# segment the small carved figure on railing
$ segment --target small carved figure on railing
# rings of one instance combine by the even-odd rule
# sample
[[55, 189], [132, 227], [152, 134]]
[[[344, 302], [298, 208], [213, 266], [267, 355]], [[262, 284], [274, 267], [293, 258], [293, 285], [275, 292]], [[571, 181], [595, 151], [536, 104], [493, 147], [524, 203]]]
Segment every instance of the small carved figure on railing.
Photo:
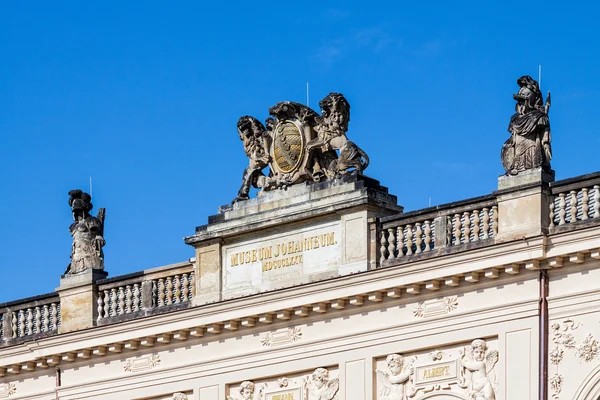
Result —
[[333, 400], [338, 398], [339, 384], [339, 378], [330, 378], [328, 369], [323, 368], [317, 368], [313, 373], [305, 378], [305, 382], [308, 389], [308, 400]]
[[240, 138], [243, 142], [245, 152], [249, 159], [249, 166], [244, 170], [241, 187], [236, 198], [231, 203], [248, 199], [251, 186], [258, 188], [263, 188], [265, 177], [262, 171], [269, 163], [270, 159], [269, 152], [270, 142], [270, 138], [263, 124], [255, 118], [250, 116], [243, 116], [238, 120], [237, 127]]
[[405, 365], [405, 360], [403, 356], [398, 354], [391, 354], [386, 357], [387, 368], [389, 371], [377, 369], [376, 372], [382, 387], [379, 393], [378, 400], [407, 400], [407, 393], [406, 386], [414, 370], [412, 363]]
[[105, 209], [101, 208], [96, 217], [89, 215], [93, 207], [90, 195], [78, 189], [69, 192], [69, 205], [71, 206], [74, 222], [69, 228], [73, 241], [72, 246], [71, 261], [65, 272], [65, 275], [72, 275], [80, 273], [89, 269], [93, 269], [104, 270], [104, 261], [103, 246], [105, 245], [104, 234]]
[[545, 105], [539, 87], [538, 82], [529, 76], [522, 76], [517, 81], [520, 88], [517, 94], [512, 95], [517, 102], [515, 108], [516, 112], [511, 118], [508, 129], [511, 134], [510, 138], [504, 143], [501, 154], [501, 160], [507, 174], [514, 175], [530, 169], [541, 168], [545, 171], [550, 171], [550, 161], [552, 157], [550, 127], [548, 115], [550, 104], [550, 93], [548, 93]]
[[346, 134], [350, 119], [350, 106], [347, 100], [342, 94], [332, 92], [318, 103], [321, 108], [322, 116], [316, 118], [317, 123], [315, 130], [318, 136], [307, 144], [307, 150], [310, 152], [319, 147], [323, 153], [330, 151], [339, 151], [339, 158], [333, 160], [330, 164], [324, 167], [336, 177], [346, 173], [353, 168], [359, 175], [368, 167], [369, 161], [367, 154], [354, 143], [347, 138]]
[[461, 382], [461, 387], [466, 388], [470, 399], [479, 400], [495, 400], [495, 393], [494, 389], [495, 379], [490, 379], [491, 373], [499, 358], [498, 351], [494, 350], [487, 352], [487, 343], [481, 339], [475, 339], [470, 346], [466, 346], [461, 358], [461, 364], [464, 371], [463, 379]]

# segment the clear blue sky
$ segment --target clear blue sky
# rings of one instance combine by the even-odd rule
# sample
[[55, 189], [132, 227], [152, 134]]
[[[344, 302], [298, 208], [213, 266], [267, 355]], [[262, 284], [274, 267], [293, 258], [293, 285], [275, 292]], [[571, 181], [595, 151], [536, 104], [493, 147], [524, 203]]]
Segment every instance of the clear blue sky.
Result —
[[543, 64], [542, 91], [552, 90], [553, 167], [559, 179], [600, 170], [599, 149], [600, 102], [598, 5], [588, 2], [411, 2], [150, 2], [33, 2], [3, 3], [0, 12], [0, 268], [3, 278], [0, 302], [53, 291], [69, 261], [71, 239], [68, 230], [71, 220], [67, 191], [74, 188], [86, 189], [92, 175], [94, 208], [107, 207], [105, 267], [112, 276], [185, 260], [193, 256], [193, 250], [181, 240], [236, 195], [247, 160], [235, 129], [238, 116], [249, 114], [263, 120], [269, 107], [282, 100], [305, 102], [305, 83], [310, 82], [312, 107], [330, 91], [344, 92], [352, 106], [349, 137], [369, 153], [372, 162], [366, 173], [390, 188], [407, 211], [438, 204], [489, 193], [497, 188], [497, 178], [503, 171], [499, 157], [517, 91], [516, 78], [527, 73], [537, 78], [538, 64]]

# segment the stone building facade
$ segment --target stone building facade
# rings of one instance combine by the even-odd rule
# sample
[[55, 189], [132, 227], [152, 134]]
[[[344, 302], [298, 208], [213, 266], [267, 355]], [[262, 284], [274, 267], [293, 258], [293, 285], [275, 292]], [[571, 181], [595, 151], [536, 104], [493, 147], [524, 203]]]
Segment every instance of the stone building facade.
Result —
[[[262, 175], [262, 163], [251, 163], [235, 203], [223, 207], [184, 241], [195, 249], [195, 257], [185, 262], [107, 279], [103, 266], [63, 275], [56, 292], [0, 305], [0, 399], [73, 400], [77, 399], [196, 400], [250, 399], [261, 400], [426, 400], [554, 399], [598, 400], [600, 388], [600, 172], [555, 182], [551, 171], [541, 166], [501, 176], [498, 191], [480, 197], [404, 213], [395, 196], [377, 181], [342, 169], [359, 166], [344, 143], [336, 154], [348, 161], [333, 163], [317, 182], [308, 182], [300, 174]], [[286, 158], [318, 169], [330, 149], [320, 142], [321, 160], [302, 159], [306, 153]], [[277, 132], [277, 126], [293, 119], [287, 114], [268, 135], [291, 134], [289, 126]], [[104, 228], [85, 233], [90, 250]], [[249, 199], [248, 185], [263, 186], [259, 197]], [[295, 125], [301, 133], [311, 125], [304, 120]], [[248, 129], [257, 131], [259, 140], [264, 131], [253, 122]], [[265, 152], [277, 156], [275, 139]], [[75, 226], [95, 217], [75, 218]], [[335, 108], [335, 95], [325, 107]]]

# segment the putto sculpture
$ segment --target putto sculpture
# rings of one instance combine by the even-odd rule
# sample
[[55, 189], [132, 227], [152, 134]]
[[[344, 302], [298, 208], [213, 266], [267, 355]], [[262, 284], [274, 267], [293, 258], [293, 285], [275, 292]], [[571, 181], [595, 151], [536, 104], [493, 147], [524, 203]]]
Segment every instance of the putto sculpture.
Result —
[[104, 270], [104, 263], [103, 246], [105, 245], [104, 234], [105, 209], [101, 208], [96, 217], [89, 214], [93, 207], [91, 200], [91, 195], [78, 189], [69, 191], [69, 205], [71, 206], [74, 222], [69, 229], [73, 240], [71, 256], [71, 261], [65, 272], [65, 275], [74, 275], [90, 269]]
[[406, 387], [414, 370], [412, 362], [406, 365], [404, 356], [397, 354], [391, 354], [386, 357], [387, 371], [385, 370], [377, 369], [376, 372], [382, 387], [379, 394], [378, 400], [406, 400], [408, 392]]
[[308, 392], [308, 400], [338, 400], [339, 382], [339, 377], [331, 378], [330, 379], [329, 372], [326, 368], [317, 368], [314, 372], [306, 377], [305, 381]]
[[244, 381], [240, 384], [239, 391], [239, 396], [227, 396], [227, 400], [254, 400], [260, 398], [264, 389], [264, 387], [261, 388], [258, 393], [255, 393], [256, 388], [255, 384], [251, 381]]
[[[249, 165], [244, 171], [241, 188], [232, 203], [248, 199], [250, 188], [254, 187], [264, 191], [282, 188], [302, 182], [318, 182], [338, 178], [345, 174], [352, 173], [360, 174], [367, 168], [369, 161], [367, 154], [354, 143], [348, 139], [346, 134], [350, 117], [350, 106], [344, 95], [337, 93], [331, 93], [319, 103], [321, 110], [321, 115], [303, 104], [288, 101], [279, 103], [269, 109], [270, 118], [266, 119], [266, 127], [255, 118], [248, 116], [241, 117], [238, 123], [238, 132], [244, 145], [244, 150], [249, 159]], [[268, 165], [269, 171], [267, 175], [262, 172]]]
[[512, 96], [517, 102], [515, 107], [516, 113], [511, 117], [508, 129], [512, 136], [502, 145], [501, 158], [505, 170], [508, 175], [516, 175], [521, 172], [528, 170], [539, 168], [547, 172], [551, 172], [550, 161], [552, 157], [550, 127], [548, 115], [550, 104], [550, 93], [548, 93], [545, 105], [537, 82], [529, 76], [522, 76], [517, 80], [520, 90]]
[[461, 363], [463, 370], [463, 379], [461, 383], [461, 387], [466, 388], [470, 399], [481, 400], [495, 400], [495, 392], [494, 387], [496, 384], [495, 379], [492, 379], [492, 371], [499, 359], [499, 354], [497, 350], [488, 351], [487, 343], [481, 339], [475, 339], [471, 345], [465, 347], [465, 350], [462, 356]]

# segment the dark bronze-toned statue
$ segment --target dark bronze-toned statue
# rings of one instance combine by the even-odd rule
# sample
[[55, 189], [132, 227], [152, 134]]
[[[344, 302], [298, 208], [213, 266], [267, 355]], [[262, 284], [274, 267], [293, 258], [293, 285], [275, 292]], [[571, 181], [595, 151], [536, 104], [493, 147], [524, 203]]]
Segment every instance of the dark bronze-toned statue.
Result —
[[240, 138], [243, 142], [245, 152], [249, 159], [249, 165], [244, 171], [242, 181], [242, 185], [237, 196], [232, 202], [249, 199], [250, 186], [259, 187], [264, 187], [264, 175], [262, 171], [269, 163], [270, 159], [268, 151], [270, 144], [270, 137], [267, 133], [263, 124], [255, 118], [250, 116], [243, 116], [238, 121], [237, 127]]
[[[322, 110], [321, 116], [309, 107], [299, 103], [286, 101], [277, 104], [269, 109], [270, 118], [266, 119], [266, 130], [257, 119], [248, 116], [240, 118], [238, 125], [240, 137], [244, 143], [244, 150], [250, 161], [250, 165], [244, 172], [241, 189], [232, 203], [249, 198], [248, 194], [251, 186], [258, 188], [262, 191], [284, 188], [302, 182], [317, 182], [334, 179], [351, 172], [361, 174], [368, 165], [369, 159], [365, 152], [346, 137], [350, 115], [350, 105], [343, 95], [338, 93], [331, 93], [319, 103]], [[268, 164], [270, 172], [266, 176], [262, 171]]]
[[529, 76], [523, 76], [516, 81], [520, 87], [518, 93], [513, 96], [517, 103], [515, 107], [516, 112], [511, 118], [508, 129], [511, 134], [510, 138], [504, 143], [501, 154], [502, 163], [508, 175], [516, 175], [523, 171], [540, 168], [544, 171], [551, 171], [550, 162], [552, 157], [550, 127], [548, 115], [550, 104], [550, 92], [545, 105], [537, 82]]
[[69, 205], [71, 206], [74, 222], [69, 228], [73, 240], [71, 258], [71, 262], [65, 271], [65, 275], [74, 275], [90, 269], [104, 270], [104, 257], [102, 248], [105, 244], [104, 235], [105, 208], [101, 208], [98, 213], [97, 217], [89, 215], [93, 207], [90, 195], [78, 189], [69, 191]]

